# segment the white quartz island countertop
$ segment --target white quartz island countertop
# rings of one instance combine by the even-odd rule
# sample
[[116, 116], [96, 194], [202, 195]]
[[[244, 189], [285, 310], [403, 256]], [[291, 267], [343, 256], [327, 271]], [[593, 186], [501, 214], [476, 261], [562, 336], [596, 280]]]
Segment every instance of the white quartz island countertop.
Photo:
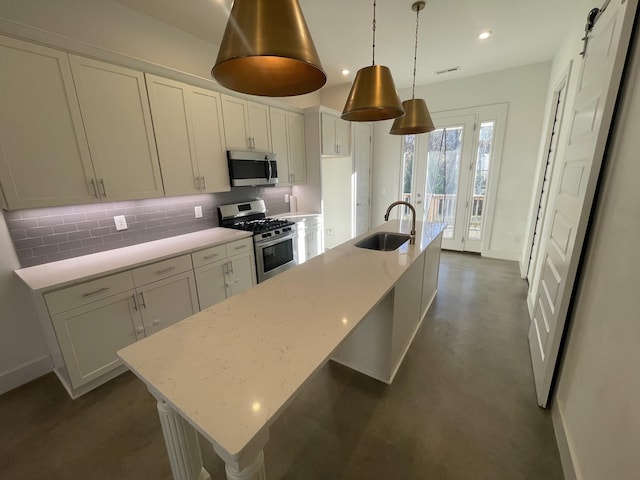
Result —
[[240, 456], [245, 448], [269, 426], [308, 378], [328, 360], [334, 350], [368, 313], [392, 288], [407, 269], [443, 230], [443, 224], [418, 223], [416, 245], [407, 242], [395, 251], [383, 252], [354, 247], [354, 243], [376, 231], [409, 232], [411, 225], [398, 221], [391, 221], [246, 291], [182, 321], [120, 351], [119, 356], [150, 388], [210, 441], [218, 452], [223, 451], [230, 456]]
[[15, 272], [32, 290], [42, 292], [114, 273], [148, 263], [158, 261], [200, 249], [249, 237], [253, 233], [232, 229], [216, 227], [200, 231], [116, 249], [17, 270]]

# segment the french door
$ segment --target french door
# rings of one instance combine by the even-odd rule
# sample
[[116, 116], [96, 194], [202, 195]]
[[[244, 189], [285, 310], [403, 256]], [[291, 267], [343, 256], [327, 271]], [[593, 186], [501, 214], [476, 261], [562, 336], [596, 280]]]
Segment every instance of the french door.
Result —
[[484, 232], [489, 230], [491, 222], [491, 198], [496, 182], [490, 175], [490, 171], [499, 171], [500, 155], [507, 108], [506, 104], [432, 114], [437, 129], [427, 135], [405, 137], [402, 185], [403, 199], [415, 204], [417, 216], [424, 221], [445, 222], [447, 226], [443, 234], [442, 248], [460, 251], [481, 252], [489, 246]]

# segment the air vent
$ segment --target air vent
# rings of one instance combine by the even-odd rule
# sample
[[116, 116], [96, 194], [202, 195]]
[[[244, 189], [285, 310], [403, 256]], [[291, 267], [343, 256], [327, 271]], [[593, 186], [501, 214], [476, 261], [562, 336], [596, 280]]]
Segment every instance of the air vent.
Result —
[[436, 74], [439, 75], [447, 73], [450, 73], [458, 70], [461, 68], [458, 66], [454, 66], [456, 67], [452, 67], [440, 70], [435, 71]]

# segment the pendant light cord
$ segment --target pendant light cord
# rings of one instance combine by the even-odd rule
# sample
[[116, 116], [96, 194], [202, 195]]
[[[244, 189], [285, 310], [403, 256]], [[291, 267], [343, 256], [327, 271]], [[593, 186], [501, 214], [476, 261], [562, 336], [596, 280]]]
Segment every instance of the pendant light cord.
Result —
[[376, 0], [374, 0], [373, 3], [373, 15], [372, 32], [373, 36], [372, 47], [372, 65], [375, 65], [375, 47], [376, 19]]
[[412, 99], [415, 99], [415, 82], [416, 74], [417, 56], [418, 38], [419, 18], [420, 8], [416, 8], [416, 26], [415, 37], [414, 60], [413, 78], [412, 95]]

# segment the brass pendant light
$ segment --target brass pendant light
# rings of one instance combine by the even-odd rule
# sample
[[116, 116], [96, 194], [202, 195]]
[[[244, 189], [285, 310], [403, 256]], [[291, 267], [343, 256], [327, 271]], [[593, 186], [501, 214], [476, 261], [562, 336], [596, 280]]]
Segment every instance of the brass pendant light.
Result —
[[276, 97], [302, 95], [320, 89], [326, 82], [326, 77], [302, 12], [298, 0], [235, 0], [226, 27], [215, 64], [210, 74], [222, 85], [234, 91], [255, 95]]
[[435, 128], [424, 99], [415, 99], [415, 83], [417, 56], [419, 13], [425, 6], [425, 1], [417, 1], [412, 6], [412, 10], [416, 12], [416, 28], [414, 58], [413, 83], [412, 99], [403, 101], [402, 105], [405, 111], [405, 116], [395, 119], [395, 120], [389, 133], [397, 135], [419, 134], [433, 131]]
[[363, 122], [385, 120], [395, 118], [405, 114], [395, 87], [391, 73], [388, 67], [375, 64], [375, 37], [376, 21], [375, 16], [376, 0], [373, 1], [373, 61], [371, 66], [360, 69], [357, 73], [345, 105], [341, 118], [345, 120]]

